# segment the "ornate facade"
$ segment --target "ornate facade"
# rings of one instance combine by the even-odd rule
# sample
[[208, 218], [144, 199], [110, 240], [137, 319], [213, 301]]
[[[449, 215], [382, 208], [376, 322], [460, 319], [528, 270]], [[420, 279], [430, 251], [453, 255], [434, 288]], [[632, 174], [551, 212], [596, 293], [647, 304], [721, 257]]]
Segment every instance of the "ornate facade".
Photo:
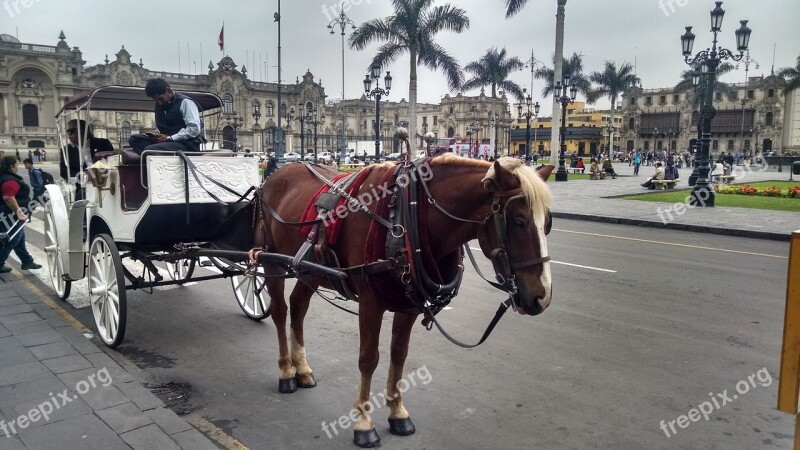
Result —
[[[12, 36], [0, 34], [0, 150], [37, 148], [58, 149], [58, 134], [55, 116], [67, 99], [80, 92], [104, 85], [143, 86], [150, 78], [164, 78], [176, 91], [204, 91], [216, 93], [223, 99], [223, 111], [205, 125], [207, 138], [226, 147], [264, 151], [274, 149], [281, 134], [276, 132], [281, 111], [287, 151], [313, 151], [315, 144], [318, 151], [334, 150], [339, 146], [343, 117], [345, 126], [344, 141], [374, 140], [375, 102], [364, 98], [336, 102], [326, 101], [325, 89], [309, 70], [293, 84], [282, 84], [283, 110], [277, 104], [278, 83], [254, 82], [247, 77], [247, 67], [239, 67], [232, 58], [225, 56], [215, 65], [210, 62], [206, 74], [197, 75], [165, 72], [146, 68], [141, 58], [137, 64], [123, 45], [111, 61], [107, 56], [103, 64], [87, 66], [78, 47], [70, 48], [62, 31], [56, 46], [20, 43]], [[430, 131], [439, 137], [465, 136], [469, 124], [491, 129], [493, 116], [498, 128], [512, 122], [506, 97], [488, 98], [482, 92], [479, 96], [446, 95], [439, 105], [418, 103], [417, 146], [423, 146], [421, 136]], [[108, 138], [119, 148], [126, 144], [130, 134], [153, 129], [155, 124], [151, 113], [92, 112], [89, 119], [96, 136]], [[409, 122], [409, 103], [404, 100], [397, 102], [382, 102], [379, 123], [385, 150], [390, 147], [392, 130]], [[310, 121], [301, 111], [316, 112]], [[501, 138], [498, 148], [506, 148], [508, 143]]]
[[[782, 153], [785, 145], [790, 151], [789, 138], [792, 129], [785, 129], [785, 122], [793, 108], [784, 96], [785, 81], [779, 77], [771, 75], [766, 77], [751, 77], [747, 83], [731, 84], [731, 93], [715, 92], [713, 102], [717, 112], [712, 122], [711, 153], [716, 154], [721, 152], [751, 154], [770, 151]], [[695, 91], [675, 92], [674, 88], [656, 89], [644, 89], [635, 87], [628, 90], [623, 96], [622, 146], [629, 150], [634, 148], [646, 151], [667, 149], [679, 152], [690, 149], [698, 135], [699, 113], [695, 104]]]

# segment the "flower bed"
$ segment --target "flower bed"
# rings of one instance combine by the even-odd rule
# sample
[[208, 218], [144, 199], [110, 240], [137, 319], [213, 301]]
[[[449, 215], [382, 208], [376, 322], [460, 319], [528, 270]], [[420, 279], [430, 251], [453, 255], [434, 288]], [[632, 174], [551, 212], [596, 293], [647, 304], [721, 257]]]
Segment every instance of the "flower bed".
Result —
[[778, 187], [774, 186], [759, 189], [750, 185], [737, 185], [733, 186], [724, 186], [716, 188], [716, 192], [720, 194], [727, 194], [770, 197], [785, 198], [795, 198], [800, 199], [800, 185], [795, 186], [787, 189], [779, 189]]

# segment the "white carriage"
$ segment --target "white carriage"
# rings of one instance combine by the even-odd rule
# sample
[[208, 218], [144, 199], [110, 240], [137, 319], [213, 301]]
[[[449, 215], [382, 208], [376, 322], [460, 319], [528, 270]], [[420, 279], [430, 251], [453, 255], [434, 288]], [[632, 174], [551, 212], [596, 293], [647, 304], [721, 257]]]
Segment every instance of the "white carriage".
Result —
[[[127, 142], [120, 142], [112, 154], [92, 154], [88, 149], [81, 150], [81, 158], [88, 169], [66, 182], [46, 186], [49, 198], [45, 210], [45, 249], [54, 290], [59, 298], [67, 300], [73, 282], [87, 278], [90, 302], [98, 335], [110, 348], [119, 345], [125, 334], [128, 289], [143, 289], [230, 276], [237, 302], [248, 317], [260, 320], [270, 315], [269, 298], [263, 290], [263, 279], [247, 269], [245, 253], [218, 252], [228, 258], [211, 256], [208, 261], [217, 268], [216, 273], [192, 278], [202, 253], [197, 249], [215, 249], [207, 243], [212, 236], [221, 232], [227, 222], [246, 211], [249, 201], [241, 196], [256, 191], [262, 180], [257, 158], [217, 150], [197, 153], [145, 152], [139, 161], [126, 151]], [[73, 118], [92, 123], [98, 112], [137, 113], [153, 113], [154, 104], [141, 87], [106, 86], [72, 97], [60, 112], [57, 120], [62, 149], [66, 148], [65, 125]], [[196, 103], [206, 126], [214, 120], [219, 123], [222, 101], [214, 93], [182, 92]], [[122, 261], [136, 261], [136, 271], [125, 266]], [[82, 185], [85, 198], [76, 200], [76, 194]], [[78, 130], [79, 136], [85, 136], [88, 128]], [[160, 271], [167, 271], [167, 277], [160, 276]], [[68, 165], [69, 155], [63, 155]]]

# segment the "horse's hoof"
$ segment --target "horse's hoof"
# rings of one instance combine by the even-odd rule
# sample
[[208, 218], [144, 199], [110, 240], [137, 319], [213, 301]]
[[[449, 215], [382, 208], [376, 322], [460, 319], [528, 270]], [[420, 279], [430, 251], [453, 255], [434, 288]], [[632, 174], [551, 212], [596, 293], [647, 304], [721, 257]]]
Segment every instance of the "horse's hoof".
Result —
[[416, 430], [414, 425], [410, 418], [399, 419], [395, 419], [389, 418], [390, 431], [393, 435], [404, 436], [408, 436], [414, 434]]
[[377, 433], [374, 427], [371, 429], [366, 431], [354, 430], [354, 444], [362, 448], [374, 448], [380, 446], [380, 438]]
[[289, 393], [294, 393], [298, 388], [297, 379], [295, 377], [287, 379], [279, 379], [279, 392], [284, 394]]
[[300, 388], [313, 388], [317, 386], [317, 384], [312, 373], [306, 374], [296, 374], [297, 386]]

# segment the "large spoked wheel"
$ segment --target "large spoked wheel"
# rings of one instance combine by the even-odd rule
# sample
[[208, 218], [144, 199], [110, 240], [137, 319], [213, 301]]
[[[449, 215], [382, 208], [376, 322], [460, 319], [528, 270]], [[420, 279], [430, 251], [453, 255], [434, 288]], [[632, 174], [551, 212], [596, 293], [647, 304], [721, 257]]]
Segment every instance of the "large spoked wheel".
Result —
[[182, 284], [190, 279], [194, 271], [196, 263], [196, 259], [183, 259], [173, 262], [165, 262], [167, 272], [170, 279], [177, 281]]
[[271, 312], [271, 301], [266, 291], [264, 272], [263, 267], [258, 267], [257, 272], [260, 276], [245, 275], [246, 266], [240, 263], [236, 263], [223, 258], [210, 258], [211, 262], [220, 270], [224, 271], [239, 272], [231, 277], [231, 285], [238, 304], [244, 313], [250, 318], [259, 321], [269, 317]]
[[[67, 226], [66, 219], [67, 215], [62, 201], [61, 203], [55, 204], [56, 202], [51, 201], [47, 203], [45, 214], [45, 244], [44, 248], [46, 255], [50, 276], [53, 288], [58, 298], [65, 301], [69, 296], [71, 289], [71, 281], [65, 279], [65, 268], [64, 261], [67, 256], [67, 243], [64, 238], [67, 230], [62, 230], [59, 228]], [[56, 220], [56, 215], [65, 219], [61, 221]], [[60, 209], [63, 211], [56, 211]]]
[[127, 308], [126, 299], [125, 281], [121, 259], [117, 248], [111, 237], [106, 234], [100, 234], [93, 239], [89, 253], [88, 276], [88, 287], [92, 311], [98, 334], [106, 345], [113, 348], [119, 345], [122, 341], [125, 333]]

